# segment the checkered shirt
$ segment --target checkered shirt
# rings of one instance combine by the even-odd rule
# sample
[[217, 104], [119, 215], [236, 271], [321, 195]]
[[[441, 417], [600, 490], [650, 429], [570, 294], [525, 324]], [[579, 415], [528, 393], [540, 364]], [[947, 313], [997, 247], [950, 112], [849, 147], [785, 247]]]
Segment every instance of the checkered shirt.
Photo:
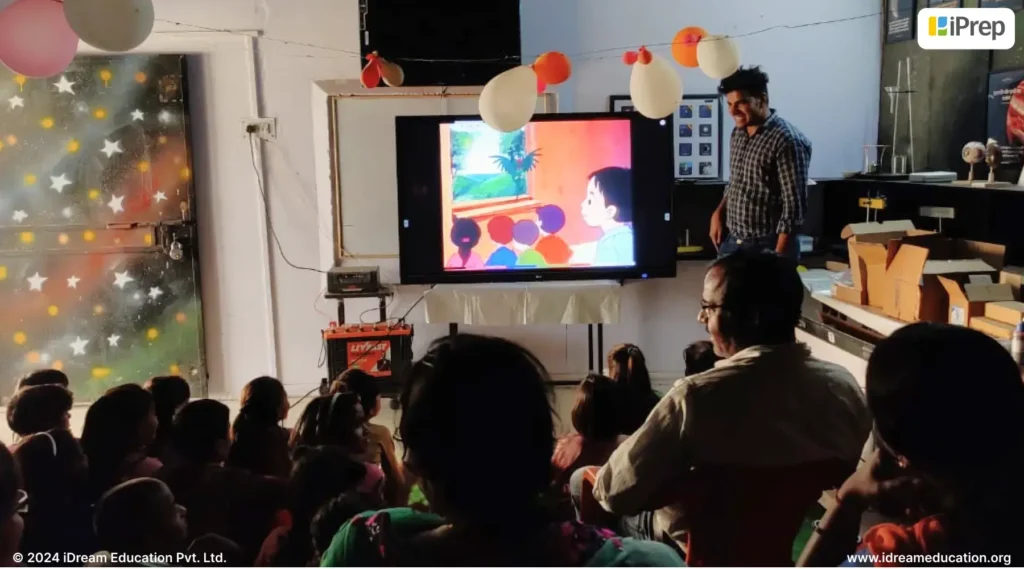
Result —
[[809, 140], [792, 125], [783, 119], [772, 109], [769, 118], [751, 137], [744, 128], [734, 128], [731, 139], [731, 178], [726, 190], [727, 202], [727, 228], [730, 234], [739, 239], [771, 237], [781, 233], [792, 234], [800, 230], [806, 209], [806, 191], [812, 146]]

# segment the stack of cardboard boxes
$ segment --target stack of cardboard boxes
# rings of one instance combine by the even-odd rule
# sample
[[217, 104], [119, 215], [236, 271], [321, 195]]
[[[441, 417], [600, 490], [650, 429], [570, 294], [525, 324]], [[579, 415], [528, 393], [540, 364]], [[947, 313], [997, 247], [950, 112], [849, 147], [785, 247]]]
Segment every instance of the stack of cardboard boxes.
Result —
[[972, 327], [998, 338], [1008, 339], [1017, 323], [1024, 317], [1024, 303], [1020, 302], [1020, 288], [1024, 270], [1003, 267], [1005, 246], [945, 237], [933, 232], [916, 229], [910, 220], [847, 225], [842, 235], [848, 241], [852, 285], [834, 283], [832, 293], [834, 297], [845, 302], [873, 307], [887, 316], [907, 322], [925, 321], [942, 322]]

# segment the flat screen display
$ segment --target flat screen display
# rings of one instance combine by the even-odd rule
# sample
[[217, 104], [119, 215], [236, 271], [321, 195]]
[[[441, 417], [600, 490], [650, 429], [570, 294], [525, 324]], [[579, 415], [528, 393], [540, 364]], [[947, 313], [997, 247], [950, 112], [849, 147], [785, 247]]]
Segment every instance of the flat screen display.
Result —
[[624, 115], [555, 115], [531, 122], [517, 132], [496, 132], [477, 117], [399, 117], [397, 121], [402, 283], [500, 281], [593, 278], [643, 278], [674, 275], [674, 239], [670, 220], [672, 179], [671, 152], [657, 152], [654, 138], [671, 138], [671, 132], [654, 121]]
[[633, 200], [629, 119], [604, 121], [569, 121], [533, 123], [514, 133], [500, 133], [478, 120], [441, 125], [440, 132], [443, 261], [445, 271], [484, 270], [516, 270], [585, 267], [634, 267]]

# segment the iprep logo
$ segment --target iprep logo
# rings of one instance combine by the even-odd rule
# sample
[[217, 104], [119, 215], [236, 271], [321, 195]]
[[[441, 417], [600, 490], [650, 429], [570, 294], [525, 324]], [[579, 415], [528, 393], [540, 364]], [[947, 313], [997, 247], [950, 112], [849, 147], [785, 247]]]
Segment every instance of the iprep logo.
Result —
[[949, 17], [945, 16], [930, 16], [928, 26], [930, 36], [947, 36], [949, 32]]
[[932, 50], [1004, 50], [1013, 48], [1015, 41], [1015, 14], [1010, 8], [927, 8], [919, 11], [917, 26], [918, 43], [923, 49]]

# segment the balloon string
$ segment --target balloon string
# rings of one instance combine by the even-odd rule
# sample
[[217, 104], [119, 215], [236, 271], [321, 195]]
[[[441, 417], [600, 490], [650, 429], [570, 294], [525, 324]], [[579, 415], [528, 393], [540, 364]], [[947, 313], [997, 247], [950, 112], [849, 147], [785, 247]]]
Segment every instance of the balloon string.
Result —
[[[797, 24], [780, 24], [744, 33], [705, 38], [701, 41], [716, 41], [753, 36], [776, 30], [784, 29], [789, 30], [842, 23], [867, 19], [883, 15], [880, 10], [868, 14]], [[391, 62], [457, 63], [493, 63], [522, 61], [520, 56], [512, 56], [478, 59], [455, 59], [402, 57], [382, 54]], [[605, 59], [620, 59], [624, 51], [638, 50], [638, 46], [619, 46], [568, 54], [566, 55], [575, 61], [593, 61]], [[347, 57], [363, 59], [363, 55], [359, 52], [304, 42], [282, 39], [260, 34], [255, 37], [259, 40], [290, 46], [303, 47], [341, 54]], [[176, 26], [192, 28], [197, 30], [237, 35], [252, 36], [251, 32], [241, 32], [157, 18], [156, 21]], [[670, 48], [674, 42], [647, 43], [646, 48]], [[327, 57], [308, 54], [296, 54], [292, 57], [311, 58], [320, 58]], [[62, 4], [63, 0], [51, 0]]]

